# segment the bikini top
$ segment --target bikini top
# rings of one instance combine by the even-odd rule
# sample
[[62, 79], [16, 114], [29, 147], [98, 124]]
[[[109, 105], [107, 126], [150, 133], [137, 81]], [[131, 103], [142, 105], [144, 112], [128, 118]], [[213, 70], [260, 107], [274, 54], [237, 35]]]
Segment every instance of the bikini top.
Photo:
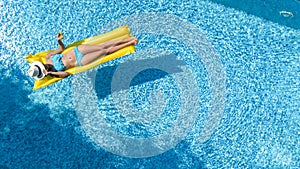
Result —
[[63, 55], [61, 54], [56, 54], [52, 56], [49, 60], [52, 60], [54, 68], [55, 69], [58, 71], [64, 71], [66, 68], [62, 61], [62, 59]]

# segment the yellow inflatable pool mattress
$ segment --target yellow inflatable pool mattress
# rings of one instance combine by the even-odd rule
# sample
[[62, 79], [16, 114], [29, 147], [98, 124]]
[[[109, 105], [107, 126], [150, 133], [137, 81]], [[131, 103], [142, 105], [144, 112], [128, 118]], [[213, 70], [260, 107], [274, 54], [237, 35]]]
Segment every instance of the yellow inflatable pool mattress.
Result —
[[[130, 30], [127, 25], [120, 27], [110, 32], [89, 38], [87, 38], [77, 42], [75, 42], [67, 46], [65, 50], [61, 53], [64, 54], [77, 46], [81, 44], [88, 44], [95, 45], [100, 44], [106, 42], [110, 40], [115, 40], [124, 39], [131, 36], [131, 34]], [[135, 49], [133, 45], [124, 48], [111, 54], [105, 56], [100, 58], [93, 62], [87, 65], [81, 66], [76, 67], [65, 70], [67, 72], [71, 74], [74, 74], [86, 71], [108, 61], [118, 58], [127, 54], [133, 53]], [[34, 90], [47, 86], [56, 82], [62, 79], [63, 78], [59, 78], [51, 76], [46, 76], [46, 77], [40, 80], [35, 80], [34, 86], [33, 89]], [[33, 55], [30, 54], [24, 58], [30, 63], [34, 62], [35, 61], [39, 61], [45, 64], [46, 62], [46, 55], [47, 53], [52, 51], [53, 50], [50, 50], [42, 52]]]

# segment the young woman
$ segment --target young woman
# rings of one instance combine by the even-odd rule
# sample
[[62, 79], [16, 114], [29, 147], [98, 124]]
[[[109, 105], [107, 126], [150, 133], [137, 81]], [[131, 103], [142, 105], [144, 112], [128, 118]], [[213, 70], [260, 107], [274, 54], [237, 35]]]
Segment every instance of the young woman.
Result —
[[133, 45], [138, 42], [137, 38], [131, 37], [121, 40], [112, 40], [102, 44], [98, 45], [90, 45], [84, 44], [77, 46], [72, 50], [64, 54], [60, 54], [64, 51], [65, 47], [61, 40], [64, 37], [60, 34], [58, 34], [57, 41], [59, 45], [59, 48], [51, 52], [46, 55], [47, 61], [44, 65], [42, 63], [34, 62], [28, 71], [28, 75], [36, 79], [40, 79], [48, 75], [63, 78], [67, 77], [70, 73], [65, 72], [65, 70], [73, 67], [86, 65], [94, 61], [100, 57], [113, 53], [127, 46]]

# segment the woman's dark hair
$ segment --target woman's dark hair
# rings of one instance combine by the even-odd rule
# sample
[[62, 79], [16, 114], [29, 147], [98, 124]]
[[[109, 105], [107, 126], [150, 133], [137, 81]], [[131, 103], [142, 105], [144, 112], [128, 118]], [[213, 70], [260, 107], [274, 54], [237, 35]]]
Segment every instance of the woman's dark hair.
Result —
[[44, 64], [46, 70], [48, 71], [57, 72], [57, 71], [52, 64]]
[[[45, 68], [47, 71], [47, 72], [51, 71], [52, 72], [57, 72], [57, 71], [52, 64], [44, 64]], [[60, 77], [56, 75], [51, 75], [51, 74], [49, 75], [56, 77]]]

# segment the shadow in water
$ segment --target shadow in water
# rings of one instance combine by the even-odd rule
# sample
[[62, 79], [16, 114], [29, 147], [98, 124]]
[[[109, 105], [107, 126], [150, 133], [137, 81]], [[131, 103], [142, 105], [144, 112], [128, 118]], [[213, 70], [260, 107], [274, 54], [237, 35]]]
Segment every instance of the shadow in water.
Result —
[[[98, 70], [96, 77], [95, 84], [95, 88], [98, 98], [101, 99], [111, 94], [111, 86], [112, 80], [115, 75], [117, 69], [119, 69], [117, 77], [115, 77], [117, 82], [120, 81], [117, 85], [113, 92], [117, 92], [121, 90], [125, 90], [132, 86], [134, 86], [160, 79], [170, 74], [179, 73], [183, 70], [179, 67], [185, 65], [185, 62], [177, 59], [175, 55], [170, 54], [168, 55], [163, 55], [159, 57], [139, 60], [130, 60], [126, 62], [116, 66], [108, 66]], [[123, 82], [125, 80], [130, 82], [130, 86], [126, 86]], [[132, 72], [136, 72], [135, 77], [127, 76], [128, 74], [132, 74]]]
[[0, 169], [8, 169], [10, 168], [0, 165]]
[[[96, 149], [93, 144], [87, 141], [88, 139], [73, 129], [79, 126], [62, 127], [49, 117], [50, 111], [47, 105], [39, 104], [33, 102], [27, 97], [32, 91], [30, 87], [25, 87], [22, 81], [28, 80], [25, 76], [20, 74], [17, 70], [14, 74], [19, 73], [18, 81], [14, 81], [12, 78], [2, 76], [0, 83], [1, 87], [0, 104], [0, 159], [0, 168], [100, 168], [122, 168], [130, 168], [137, 165], [144, 168], [152, 168], [155, 166], [169, 168], [177, 168], [180, 164], [181, 158], [181, 148], [176, 153], [173, 149], [157, 157], [142, 159], [133, 159], [117, 156], [100, 148]], [[98, 71], [99, 79], [99, 86], [110, 86], [111, 79], [116, 67], [108, 67]], [[149, 64], [153, 61], [171, 61], [173, 73], [182, 71], [178, 66], [182, 65], [182, 61], [171, 60], [175, 58], [157, 58], [153, 59], [148, 59]], [[142, 83], [167, 75], [162, 73], [159, 75], [151, 76], [151, 74], [147, 78], [132, 84], [133, 85]], [[99, 87], [100, 91], [103, 95], [111, 93], [109, 89], [103, 89]], [[126, 66], [132, 66], [144, 61], [136, 61]], [[196, 162], [194, 166], [197, 168], [202, 165], [202, 162]], [[108, 78], [99, 78], [104, 76], [108, 76]], [[193, 154], [187, 154], [192, 158]], [[67, 112], [71, 114], [76, 112]], [[184, 152], [185, 148], [182, 148]]]
[[[20, 74], [17, 81], [10, 77], [1, 76], [0, 87], [1, 85], [0, 91], [2, 94], [0, 96], [0, 150], [0, 168], [79, 168], [79, 166], [89, 166], [89, 162], [78, 162], [81, 161], [91, 161], [91, 159], [98, 160], [99, 162], [99, 166], [101, 166], [101, 159], [109, 154], [102, 151], [96, 152], [93, 146], [89, 143], [79, 134], [74, 131], [74, 126], [66, 127], [62, 127], [49, 117], [50, 111], [47, 105], [39, 104], [32, 102], [28, 97], [32, 91], [30, 87], [26, 88], [22, 82], [28, 79], [19, 72], [12, 70], [16, 74]], [[90, 166], [98, 166], [94, 164]]]

